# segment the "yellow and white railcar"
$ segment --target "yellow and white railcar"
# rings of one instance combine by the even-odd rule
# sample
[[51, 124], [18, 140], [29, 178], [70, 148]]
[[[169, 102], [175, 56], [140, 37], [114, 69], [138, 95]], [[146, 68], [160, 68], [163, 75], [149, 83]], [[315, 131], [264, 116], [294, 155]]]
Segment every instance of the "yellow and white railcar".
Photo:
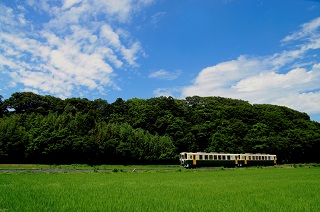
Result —
[[276, 165], [277, 156], [270, 154], [262, 154], [244, 153], [238, 154], [220, 153], [214, 152], [210, 153], [200, 152], [195, 153], [193, 152], [180, 152], [180, 165], [186, 168], [203, 167], [211, 167], [217, 166], [232, 167], [239, 166], [237, 167], [248, 166], [263, 166]]

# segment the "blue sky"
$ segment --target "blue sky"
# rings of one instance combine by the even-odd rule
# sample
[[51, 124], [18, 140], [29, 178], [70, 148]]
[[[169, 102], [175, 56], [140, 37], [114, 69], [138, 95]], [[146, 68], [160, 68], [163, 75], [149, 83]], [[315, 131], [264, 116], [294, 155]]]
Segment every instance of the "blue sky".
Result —
[[250, 103], [283, 105], [309, 114], [312, 120], [320, 121], [320, 1], [314, 0], [148, 0], [29, 0], [22, 1], [13, 0], [0, 0], [0, 93], [6, 100], [15, 92], [30, 91], [43, 95], [53, 95], [61, 98], [78, 97], [92, 99], [102, 98], [111, 103], [117, 99], [148, 98], [159, 96], [172, 96], [179, 99], [194, 95], [203, 96], [220, 96], [249, 101]]

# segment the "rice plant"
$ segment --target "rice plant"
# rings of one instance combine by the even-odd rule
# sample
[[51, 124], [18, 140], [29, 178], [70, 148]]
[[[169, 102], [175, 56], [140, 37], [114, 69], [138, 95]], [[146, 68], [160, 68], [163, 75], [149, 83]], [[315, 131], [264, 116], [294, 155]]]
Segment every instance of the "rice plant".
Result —
[[137, 172], [105, 172], [65, 173], [61, 172], [55, 173], [0, 173], [0, 211], [124, 211], [236, 211], [320, 211], [320, 178], [320, 167], [310, 168], [268, 168], [264, 169], [250, 168], [246, 169], [204, 170], [159, 171]]

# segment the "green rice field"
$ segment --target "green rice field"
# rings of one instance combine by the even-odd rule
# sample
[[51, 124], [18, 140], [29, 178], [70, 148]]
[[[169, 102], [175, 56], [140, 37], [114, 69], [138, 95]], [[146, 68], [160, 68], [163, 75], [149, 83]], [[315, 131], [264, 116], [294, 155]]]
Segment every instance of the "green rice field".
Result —
[[270, 167], [266, 168], [219, 169], [209, 170], [161, 169], [157, 171], [149, 170], [137, 172], [119, 170], [106, 172], [0, 172], [0, 211], [122, 211], [256, 211], [320, 211], [320, 167], [287, 167], [278, 168]]

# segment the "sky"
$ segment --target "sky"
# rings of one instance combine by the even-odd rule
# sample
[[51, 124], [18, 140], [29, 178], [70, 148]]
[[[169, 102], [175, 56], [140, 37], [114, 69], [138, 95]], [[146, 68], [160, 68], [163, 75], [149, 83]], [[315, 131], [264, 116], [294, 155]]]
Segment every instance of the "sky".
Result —
[[65, 99], [73, 97], [87, 98], [91, 100], [100, 98], [112, 103], [118, 98], [126, 100], [133, 98], [149, 98], [161, 96], [170, 96], [180, 99], [190, 96], [218, 96], [245, 100], [252, 104], [271, 104], [284, 106], [309, 114], [312, 120], [320, 122], [320, 0], [155, 0], [0, 0], [0, 95], [7, 99], [15, 92], [29, 91], [42, 95], [50, 95]]

